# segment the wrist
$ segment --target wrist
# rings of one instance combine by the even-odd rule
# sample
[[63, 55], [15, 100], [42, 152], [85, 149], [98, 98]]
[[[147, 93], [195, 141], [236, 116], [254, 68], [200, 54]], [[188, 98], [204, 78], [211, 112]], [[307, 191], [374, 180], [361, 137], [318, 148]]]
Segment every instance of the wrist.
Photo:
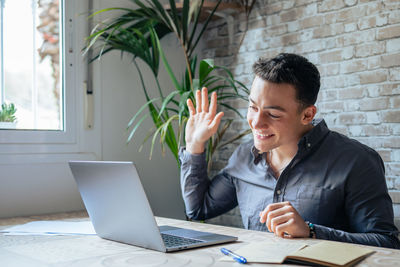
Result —
[[314, 224], [313, 224], [308, 221], [306, 221], [306, 223], [308, 227], [309, 231], [309, 236], [307, 237], [311, 238], [316, 239], [316, 236]]
[[186, 143], [186, 149], [189, 153], [194, 154], [201, 154], [203, 153], [205, 149], [204, 148], [204, 144], [200, 144]]

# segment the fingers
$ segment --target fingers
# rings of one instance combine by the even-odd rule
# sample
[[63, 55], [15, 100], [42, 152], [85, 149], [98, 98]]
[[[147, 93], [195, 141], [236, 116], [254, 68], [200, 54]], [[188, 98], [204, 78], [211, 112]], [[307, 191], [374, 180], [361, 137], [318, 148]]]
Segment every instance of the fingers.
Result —
[[294, 220], [293, 218], [289, 218], [289, 219], [282, 223], [274, 227], [274, 231], [275, 235], [276, 235], [283, 238], [283, 237], [287, 236], [288, 237], [292, 237], [292, 235], [288, 234], [288, 233], [292, 227], [293, 223], [294, 225]]
[[202, 91], [198, 90], [197, 89], [195, 97], [196, 99], [196, 109], [199, 114], [201, 111], [201, 92]]
[[207, 88], [205, 87], [203, 87], [201, 91], [199, 90], [196, 91], [196, 105], [197, 111], [198, 113], [202, 112], [206, 112], [207, 113], [209, 108], [208, 93]]
[[219, 112], [215, 117], [211, 123], [210, 123], [209, 128], [213, 134], [214, 133], [217, 131], [217, 130], [221, 120], [224, 115], [224, 113], [223, 112]]
[[273, 232], [272, 221], [276, 218], [282, 216], [286, 214], [294, 212], [292, 206], [285, 206], [281, 208], [273, 211], [269, 212], [266, 219], [266, 224], [268, 229]]
[[211, 101], [210, 108], [209, 113], [210, 111], [210, 117], [214, 117], [216, 113], [217, 109], [217, 96], [216, 92], [213, 92], [211, 96]]
[[276, 217], [272, 218], [270, 224], [270, 231], [274, 233], [279, 236], [281, 236], [280, 233], [277, 232], [278, 229], [282, 231], [286, 229], [287, 228], [282, 228], [282, 225], [286, 223], [291, 219], [293, 218], [293, 213], [291, 212], [287, 213], [285, 213]]
[[[208, 91], [206, 87], [203, 87], [201, 91], [199, 90], [197, 90], [195, 94], [196, 104], [196, 109], [198, 113], [203, 112], [207, 113], [209, 112], [209, 108]], [[216, 95], [215, 91], [212, 95], [212, 97], [211, 104], [213, 108], [212, 110], [214, 111], [212, 115], [212, 117], [215, 116], [216, 110]]]
[[308, 226], [304, 221], [304, 220], [290, 202], [282, 202], [280, 203], [274, 203], [267, 206], [264, 210], [259, 213], [261, 223], [266, 223], [268, 230], [278, 236], [283, 237], [309, 237], [309, 230]]
[[203, 87], [201, 92], [202, 100], [202, 111], [207, 113], [209, 108], [208, 93], [207, 88], [205, 87]]
[[270, 204], [262, 211], [259, 214], [260, 218], [260, 222], [262, 223], [266, 222], [268, 214], [268, 213], [277, 209], [279, 209], [285, 206], [291, 206], [290, 202], [286, 201], [287, 202], [281, 202]]
[[188, 98], [187, 103], [187, 104], [190, 116], [194, 116], [196, 113], [193, 103], [190, 98], [189, 100]]
[[291, 205], [292, 204], [288, 201], [284, 201], [286, 202], [281, 202], [273, 203], [267, 206], [268, 209], [269, 207], [269, 211], [271, 211], [282, 207], [287, 205]]
[[215, 133], [215, 132], [219, 125], [222, 117], [224, 116], [224, 112], [219, 112], [216, 116], [217, 106], [217, 95], [214, 91], [211, 96], [211, 103], [209, 106], [208, 93], [207, 88], [203, 87], [201, 91], [197, 90], [195, 94], [196, 103], [196, 107], [194, 107], [193, 103], [189, 98], [187, 101], [187, 105], [189, 110], [190, 116], [193, 116], [200, 113], [206, 114], [206, 118], [211, 121], [209, 125], [209, 129]]

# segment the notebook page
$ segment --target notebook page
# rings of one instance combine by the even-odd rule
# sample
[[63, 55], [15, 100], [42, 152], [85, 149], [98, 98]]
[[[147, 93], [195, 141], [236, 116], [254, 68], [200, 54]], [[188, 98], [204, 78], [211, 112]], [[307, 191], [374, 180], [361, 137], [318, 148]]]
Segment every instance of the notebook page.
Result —
[[[260, 242], [253, 242], [238, 249], [233, 251], [237, 254], [246, 258], [247, 262], [270, 263], [282, 263], [285, 259], [287, 255], [293, 253], [306, 246], [306, 244], [294, 242], [281, 242], [283, 243], [277, 242], [264, 241]], [[222, 261], [234, 261], [231, 257], [225, 256], [220, 259]]]

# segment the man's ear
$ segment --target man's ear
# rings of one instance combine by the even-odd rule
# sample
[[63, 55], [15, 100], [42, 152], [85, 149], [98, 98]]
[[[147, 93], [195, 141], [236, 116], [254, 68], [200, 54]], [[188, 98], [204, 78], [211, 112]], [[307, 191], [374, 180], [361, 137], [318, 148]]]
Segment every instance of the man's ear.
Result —
[[311, 123], [314, 118], [316, 114], [317, 110], [316, 106], [312, 105], [305, 108], [302, 113], [302, 119], [301, 121], [303, 125], [309, 125]]

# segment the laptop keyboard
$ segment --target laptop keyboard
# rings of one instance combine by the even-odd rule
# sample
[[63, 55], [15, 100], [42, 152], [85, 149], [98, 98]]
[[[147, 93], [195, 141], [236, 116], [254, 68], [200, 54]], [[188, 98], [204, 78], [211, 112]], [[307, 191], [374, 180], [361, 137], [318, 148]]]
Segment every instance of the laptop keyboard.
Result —
[[167, 247], [177, 247], [194, 244], [196, 243], [200, 243], [204, 242], [204, 241], [193, 239], [176, 236], [161, 233], [164, 243], [166, 246]]

